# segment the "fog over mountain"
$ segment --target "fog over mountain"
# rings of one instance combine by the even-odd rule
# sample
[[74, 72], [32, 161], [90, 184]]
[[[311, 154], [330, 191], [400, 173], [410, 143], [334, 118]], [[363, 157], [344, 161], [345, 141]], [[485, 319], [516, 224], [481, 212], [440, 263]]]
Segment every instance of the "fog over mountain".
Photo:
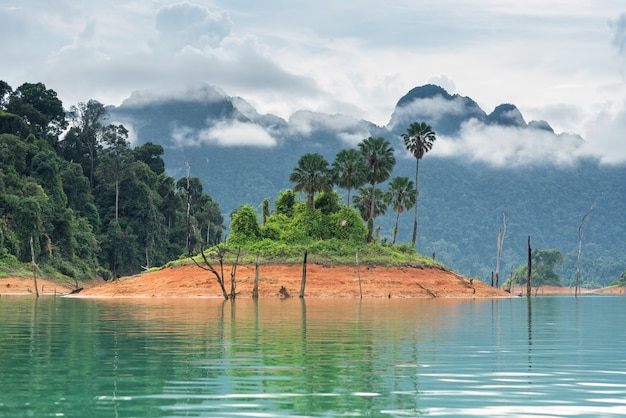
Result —
[[[166, 166], [175, 178], [183, 177], [185, 160], [192, 164], [192, 175], [201, 178], [207, 192], [219, 202], [225, 215], [246, 202], [258, 207], [266, 196], [272, 203], [280, 190], [293, 187], [287, 179], [302, 154], [319, 152], [331, 163], [339, 150], [352, 147], [368, 136], [383, 136], [393, 144], [398, 162], [392, 176], [414, 177], [415, 160], [405, 149], [400, 136], [413, 121], [426, 121], [438, 135], [434, 147], [420, 163], [420, 210], [418, 251], [436, 256], [460, 272], [484, 279], [495, 268], [496, 238], [504, 213], [508, 220], [502, 272], [508, 272], [524, 261], [525, 241], [529, 234], [538, 248], [557, 248], [566, 256], [561, 279], [571, 279], [578, 244], [577, 231], [581, 218], [600, 193], [604, 193], [592, 215], [585, 236], [588, 280], [608, 282], [626, 268], [624, 211], [626, 187], [621, 180], [626, 174], [625, 165], [604, 165], [592, 154], [589, 142], [576, 134], [554, 132], [548, 121], [526, 121], [514, 104], [501, 104], [488, 113], [471, 98], [449, 93], [435, 84], [416, 87], [399, 99], [386, 127], [340, 114], [331, 115], [304, 110], [293, 113], [288, 120], [272, 115], [259, 113], [245, 98], [229, 96], [218, 88], [204, 85], [182, 92], [136, 91], [118, 107], [109, 107], [111, 122], [122, 123], [129, 129], [135, 146], [150, 141], [164, 145]], [[382, 238], [390, 237], [393, 224], [391, 210], [376, 221]], [[401, 217], [399, 240], [409, 241], [411, 217], [407, 213]]]
[[[167, 94], [149, 91], [136, 92], [119, 107], [110, 109], [112, 117], [133, 126], [139, 122], [127, 118], [126, 114], [136, 114], [142, 109], [170, 108], [174, 106], [195, 104], [197, 108], [188, 115], [169, 116], [168, 134], [162, 137], [173, 146], [191, 147], [204, 145], [269, 147], [278, 146], [281, 142], [310, 136], [314, 132], [326, 131], [349, 145], [355, 145], [362, 139], [372, 135], [400, 136], [411, 122], [419, 120], [428, 122], [438, 134], [437, 145], [429, 155], [436, 157], [458, 157], [499, 167], [509, 167], [527, 164], [541, 164], [572, 165], [582, 158], [594, 157], [585, 153], [585, 140], [578, 135], [570, 133], [555, 133], [547, 121], [526, 121], [514, 104], [501, 104], [488, 114], [471, 98], [450, 94], [440, 86], [428, 85], [414, 88], [398, 101], [388, 124], [382, 128], [369, 122], [342, 115], [330, 115], [303, 110], [294, 113], [287, 121], [277, 116], [259, 114], [244, 98], [230, 97], [218, 88], [205, 85], [187, 91]], [[201, 118], [199, 112], [205, 112]]]

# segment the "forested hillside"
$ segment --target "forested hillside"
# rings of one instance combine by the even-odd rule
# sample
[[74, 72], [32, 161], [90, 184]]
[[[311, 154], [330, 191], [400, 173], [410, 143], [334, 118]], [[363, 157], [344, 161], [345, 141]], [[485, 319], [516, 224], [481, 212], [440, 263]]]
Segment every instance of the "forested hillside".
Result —
[[[198, 178], [184, 176], [178, 180], [166, 174], [162, 145], [147, 142], [133, 148], [128, 139], [128, 131], [123, 125], [109, 124], [104, 105], [94, 100], [65, 109], [56, 92], [41, 83], [26, 83], [14, 89], [0, 80], [0, 274], [7, 275], [17, 271], [33, 258], [46, 276], [61, 274], [77, 279], [131, 274], [169, 261], [187, 253], [187, 232], [192, 231], [190, 243], [192, 249], [200, 240], [216, 243], [222, 239], [223, 220], [218, 203], [205, 193]], [[192, 216], [187, 220], [188, 201]]]
[[[185, 160], [192, 163], [192, 174], [200, 178], [227, 215], [244, 202], [260, 210], [264, 198], [274, 199], [280, 190], [293, 188], [289, 178], [301, 155], [318, 152], [331, 162], [340, 150], [354, 148], [363, 138], [381, 136], [390, 141], [396, 151], [397, 162], [392, 176], [415, 177], [415, 160], [405, 149], [401, 137], [411, 122], [424, 121], [430, 123], [439, 137], [453, 138], [470, 122], [487, 127], [516, 130], [554, 144], [578, 143], [583, 140], [575, 135], [556, 135], [546, 121], [526, 121], [514, 105], [503, 104], [487, 115], [471, 98], [450, 95], [438, 86], [429, 85], [413, 89], [400, 99], [388, 125], [384, 127], [345, 116], [301, 111], [284, 120], [275, 116], [259, 114], [241, 98], [232, 98], [208, 86], [184, 96], [168, 99], [144, 93], [134, 95], [119, 107], [109, 109], [113, 120], [133, 127], [138, 144], [150, 141], [164, 145], [168, 172], [177, 177], [183, 176]], [[557, 269], [564, 285], [572, 283], [578, 254], [578, 228], [585, 213], [598, 201], [584, 225], [580, 269], [582, 282], [590, 286], [614, 282], [626, 268], [626, 182], [626, 166], [603, 166], [591, 159], [581, 159], [568, 165], [546, 159], [526, 164], [506, 164], [499, 166], [473, 160], [468, 156], [439, 156], [427, 154], [420, 163], [418, 251], [435, 257], [460, 272], [487, 281], [496, 266], [498, 231], [507, 217], [500, 276], [505, 278], [526, 260], [526, 242], [529, 235], [534, 248], [559, 250], [564, 256], [564, 264]], [[391, 241], [396, 214], [390, 211], [376, 220], [381, 240]], [[398, 241], [411, 242], [412, 214], [406, 213], [400, 217]], [[493, 137], [486, 140], [487, 154], [492, 142], [494, 150], [506, 138]], [[345, 198], [346, 191], [335, 187]], [[434, 148], [444, 146], [435, 141]]]
[[[15, 89], [0, 81], [0, 263], [2, 275], [20, 263], [31, 263], [31, 236], [35, 261], [42, 267], [76, 278], [132, 274], [197, 250], [201, 244], [216, 244], [225, 238], [223, 211], [226, 216], [248, 203], [261, 215], [264, 199], [270, 199], [269, 211], [275, 211], [275, 200], [281, 191], [294, 188], [290, 176], [304, 154], [320, 154], [331, 164], [340, 151], [354, 149], [367, 137], [384, 137], [394, 149], [396, 163], [389, 179], [376, 187], [387, 190], [393, 177], [414, 178], [416, 160], [406, 149], [401, 137], [411, 122], [424, 121], [431, 124], [438, 137], [433, 148], [458, 146], [454, 139], [469, 126], [516, 130], [542, 139], [550, 147], [583, 141], [575, 135], [556, 135], [545, 121], [526, 122], [514, 105], [504, 104], [488, 115], [470, 98], [449, 94], [437, 86], [416, 87], [400, 99], [386, 127], [345, 116], [298, 111], [287, 120], [259, 113], [243, 99], [230, 97], [209, 85], [171, 99], [151, 92], [136, 93], [119, 107], [108, 107], [94, 100], [65, 108], [54, 91], [39, 83], [27, 83]], [[488, 282], [496, 267], [498, 229], [506, 225], [500, 272], [501, 282], [525, 260], [528, 235], [534, 248], [559, 250], [565, 261], [557, 270], [564, 285], [572, 284], [579, 258], [581, 284], [595, 286], [615, 282], [626, 268], [626, 165], [604, 166], [592, 159], [579, 159], [564, 165], [546, 159], [523, 163], [510, 158], [506, 164], [496, 165], [458, 153], [429, 153], [420, 161], [418, 251], [436, 258], [459, 272]], [[376, 240], [391, 243], [398, 211], [390, 209], [376, 218]], [[413, 216], [409, 210], [399, 216], [397, 242], [411, 242]], [[505, 138], [489, 137], [486, 146], [497, 148]], [[337, 191], [347, 198], [347, 190], [334, 186]], [[485, 128], [482, 135], [493, 134]]]

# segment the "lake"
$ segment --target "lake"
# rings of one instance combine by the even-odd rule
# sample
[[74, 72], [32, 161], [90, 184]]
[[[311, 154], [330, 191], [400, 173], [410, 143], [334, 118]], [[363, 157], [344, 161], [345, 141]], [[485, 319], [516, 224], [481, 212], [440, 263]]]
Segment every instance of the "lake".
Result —
[[237, 300], [233, 303], [213, 299], [82, 299], [51, 297], [1, 296], [0, 305], [0, 417], [149, 417], [244, 416], [254, 417], [367, 416], [594, 417], [626, 415], [626, 298], [617, 296], [540, 297], [493, 300], [431, 299], [287, 299]]

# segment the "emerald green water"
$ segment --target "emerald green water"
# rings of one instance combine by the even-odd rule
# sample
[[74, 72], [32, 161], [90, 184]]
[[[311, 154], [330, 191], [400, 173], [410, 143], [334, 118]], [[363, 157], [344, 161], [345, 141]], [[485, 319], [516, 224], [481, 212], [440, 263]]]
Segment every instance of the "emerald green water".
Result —
[[498, 300], [342, 300], [297, 299], [224, 302], [216, 299], [141, 299], [101, 300], [19, 296], [0, 296], [0, 417], [61, 416], [73, 417], [286, 416], [476, 416], [579, 417], [620, 416], [626, 413], [626, 297], [536, 297], [530, 305], [525, 298]]

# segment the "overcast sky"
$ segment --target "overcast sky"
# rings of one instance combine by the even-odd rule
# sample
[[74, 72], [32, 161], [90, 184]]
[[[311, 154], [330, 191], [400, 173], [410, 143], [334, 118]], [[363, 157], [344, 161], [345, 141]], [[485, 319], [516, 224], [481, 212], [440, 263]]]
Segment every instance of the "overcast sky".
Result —
[[604, 163], [626, 162], [626, 5], [623, 0], [381, 0], [300, 2], [283, 0], [176, 1], [154, 0], [0, 0], [0, 77], [15, 88], [25, 82], [42, 82], [57, 92], [66, 107], [94, 98], [106, 104], [118, 105], [135, 90], [149, 89], [180, 90], [200, 82], [220, 87], [227, 95], [244, 97], [261, 113], [271, 113], [286, 118], [299, 109], [346, 114], [386, 125], [399, 98], [416, 86], [435, 82], [451, 92], [472, 97], [488, 114], [500, 103], [515, 103], [527, 119], [547, 120], [556, 131], [582, 134], [587, 143], [576, 151], [600, 157]]

